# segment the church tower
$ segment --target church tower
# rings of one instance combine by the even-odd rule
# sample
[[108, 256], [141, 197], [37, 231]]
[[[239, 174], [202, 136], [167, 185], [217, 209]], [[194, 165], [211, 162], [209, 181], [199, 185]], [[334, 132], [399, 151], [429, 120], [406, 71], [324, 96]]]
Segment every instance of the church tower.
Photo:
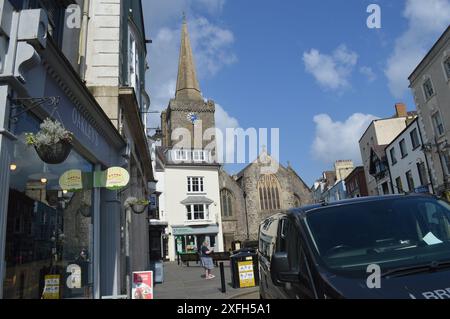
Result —
[[161, 114], [162, 130], [164, 137], [163, 142], [163, 146], [170, 149], [173, 148], [198, 151], [208, 149], [215, 145], [214, 135], [215, 123], [215, 103], [211, 100], [205, 101], [201, 93], [200, 86], [197, 77], [195, 65], [186, 19], [184, 17], [182, 27], [180, 51], [177, 82], [175, 94], [175, 98], [170, 100], [168, 108]]
[[215, 149], [215, 105], [213, 101], [205, 101], [202, 95], [197, 77], [193, 54], [186, 19], [183, 19], [177, 82], [174, 98], [170, 100], [168, 107], [161, 115], [161, 127], [163, 138], [161, 147], [156, 147], [155, 176], [161, 186], [159, 201], [162, 221], [167, 223], [165, 244], [166, 250], [166, 258], [175, 261], [178, 254], [196, 252], [205, 241], [217, 252], [223, 252], [223, 238], [221, 204], [219, 181], [219, 174], [220, 164], [214, 159]]

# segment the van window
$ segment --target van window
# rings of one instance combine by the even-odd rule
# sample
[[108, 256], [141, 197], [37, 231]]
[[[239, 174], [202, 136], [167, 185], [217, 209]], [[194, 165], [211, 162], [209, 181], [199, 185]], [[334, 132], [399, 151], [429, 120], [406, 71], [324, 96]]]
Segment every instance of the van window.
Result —
[[300, 261], [300, 252], [301, 246], [300, 239], [300, 235], [296, 226], [289, 218], [285, 218], [280, 221], [279, 229], [279, 233], [277, 245], [277, 252], [287, 252], [288, 256], [289, 265], [291, 270], [298, 270]]
[[260, 254], [270, 262], [271, 261], [271, 257], [273, 253], [273, 248], [274, 248], [277, 235], [278, 225], [278, 219], [273, 217], [267, 219], [262, 223], [260, 227], [259, 238], [259, 250]]
[[442, 201], [426, 197], [407, 197], [355, 203], [337, 207], [329, 207], [309, 212], [306, 218], [309, 234], [315, 246], [319, 258], [330, 270], [350, 274], [359, 275], [367, 270], [367, 266], [371, 264], [377, 264], [385, 271], [395, 268], [450, 261], [450, 206]]

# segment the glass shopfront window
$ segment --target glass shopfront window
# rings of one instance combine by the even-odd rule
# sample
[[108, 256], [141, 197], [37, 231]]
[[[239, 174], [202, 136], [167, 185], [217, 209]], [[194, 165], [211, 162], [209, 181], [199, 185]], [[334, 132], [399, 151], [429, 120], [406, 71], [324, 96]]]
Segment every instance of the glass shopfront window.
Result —
[[44, 290], [48, 292], [45, 286], [49, 284], [48, 278], [58, 279], [53, 282], [59, 292], [59, 298], [92, 298], [92, 225], [93, 195], [92, 188], [87, 185], [80, 191], [71, 193], [59, 187], [59, 176], [70, 170], [79, 170], [87, 174], [92, 174], [94, 166], [74, 150], [63, 164], [49, 165], [41, 161], [34, 148], [25, 145], [25, 133], [38, 131], [40, 123], [37, 119], [29, 115], [23, 115], [14, 130], [18, 139], [14, 144], [14, 154], [11, 172], [5, 253], [6, 271], [4, 282], [4, 299], [37, 299], [44, 298]]

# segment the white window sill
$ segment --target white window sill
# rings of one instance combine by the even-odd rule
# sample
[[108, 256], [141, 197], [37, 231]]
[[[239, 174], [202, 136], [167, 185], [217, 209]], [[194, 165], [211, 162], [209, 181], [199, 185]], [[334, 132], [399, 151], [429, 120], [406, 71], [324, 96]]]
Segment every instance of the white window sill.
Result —
[[185, 223], [183, 224], [188, 225], [206, 225], [215, 224], [215, 222], [211, 220], [187, 220], [183, 222]]

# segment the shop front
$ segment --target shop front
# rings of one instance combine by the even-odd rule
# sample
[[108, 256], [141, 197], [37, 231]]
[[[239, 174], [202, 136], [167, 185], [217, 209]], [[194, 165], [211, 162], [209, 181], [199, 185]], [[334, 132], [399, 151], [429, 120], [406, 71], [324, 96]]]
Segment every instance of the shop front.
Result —
[[[127, 147], [125, 142], [67, 60], [53, 42], [47, 40], [44, 51], [39, 43], [24, 43], [11, 68], [22, 71], [17, 77], [0, 75], [0, 284], [0, 298], [12, 299], [100, 298], [104, 295], [111, 295], [119, 291], [117, 271], [120, 248], [120, 220], [121, 208], [117, 190], [106, 187], [105, 172], [112, 167], [124, 166], [123, 150]], [[62, 161], [52, 161], [58, 152], [30, 145], [30, 135], [43, 131], [42, 123], [47, 119], [60, 124], [62, 129], [72, 135], [70, 148], [66, 149]], [[51, 139], [42, 139], [42, 143], [54, 144]], [[29, 14], [40, 14], [39, 10]]]
[[218, 236], [219, 232], [219, 227], [216, 225], [211, 225], [209, 226], [197, 227], [193, 226], [189, 227], [184, 226], [180, 227], [172, 227], [172, 233], [174, 237], [175, 246], [175, 250], [176, 254], [187, 254], [189, 253], [196, 254], [201, 247], [203, 242], [207, 242], [209, 247], [213, 248], [217, 251]]

